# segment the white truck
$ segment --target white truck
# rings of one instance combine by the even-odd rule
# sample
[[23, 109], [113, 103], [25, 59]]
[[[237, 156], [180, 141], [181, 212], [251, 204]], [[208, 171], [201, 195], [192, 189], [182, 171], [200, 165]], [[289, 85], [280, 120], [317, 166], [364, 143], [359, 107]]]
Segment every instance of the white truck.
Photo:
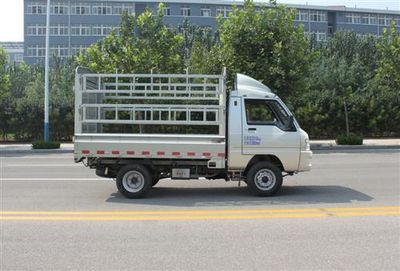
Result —
[[312, 154], [307, 133], [303, 131], [289, 110], [279, 97], [263, 84], [245, 75], [237, 74], [234, 89], [227, 91], [225, 81], [225, 71], [220, 75], [166, 74], [97, 74], [78, 67], [76, 71], [75, 96], [75, 120], [74, 153], [75, 162], [83, 162], [87, 166], [96, 170], [98, 176], [116, 179], [117, 188], [122, 195], [129, 198], [137, 198], [145, 196], [160, 179], [196, 179], [200, 178], [244, 181], [252, 194], [260, 196], [269, 196], [274, 194], [281, 188], [283, 176], [310, 170]]

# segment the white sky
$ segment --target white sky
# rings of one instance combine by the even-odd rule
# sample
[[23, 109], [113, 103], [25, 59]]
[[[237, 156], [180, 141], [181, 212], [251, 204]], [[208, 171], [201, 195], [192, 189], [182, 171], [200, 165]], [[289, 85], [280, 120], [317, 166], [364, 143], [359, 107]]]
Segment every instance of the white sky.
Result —
[[[0, 41], [23, 41], [23, 0], [0, 0]], [[319, 0], [278, 0], [279, 3], [303, 4], [316, 5], [346, 5], [347, 7], [368, 8], [385, 9], [387, 8], [393, 10], [400, 10], [400, 0]]]

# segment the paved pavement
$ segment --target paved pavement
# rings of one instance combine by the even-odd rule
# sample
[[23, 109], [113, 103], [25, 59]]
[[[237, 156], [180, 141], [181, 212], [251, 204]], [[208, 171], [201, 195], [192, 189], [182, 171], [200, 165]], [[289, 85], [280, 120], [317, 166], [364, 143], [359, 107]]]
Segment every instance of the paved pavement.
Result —
[[18, 153], [4, 152], [0, 157], [1, 235], [1, 253], [0, 270], [243, 270], [331, 270], [335, 269], [358, 270], [400, 270], [400, 151], [393, 149], [359, 150], [347, 153], [317, 153], [314, 157], [312, 171], [286, 178], [282, 192], [275, 197], [261, 198], [250, 196], [244, 184], [239, 188], [236, 182], [212, 181], [161, 181], [151, 192], [148, 198], [139, 200], [128, 200], [119, 195], [112, 180], [97, 178], [92, 170], [86, 168], [81, 164], [74, 164], [71, 153]]

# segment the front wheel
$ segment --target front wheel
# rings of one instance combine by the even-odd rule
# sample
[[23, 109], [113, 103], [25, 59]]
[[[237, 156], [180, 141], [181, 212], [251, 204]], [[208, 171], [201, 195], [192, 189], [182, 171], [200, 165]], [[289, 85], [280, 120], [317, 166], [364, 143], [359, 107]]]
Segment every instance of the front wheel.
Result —
[[280, 169], [275, 165], [271, 163], [267, 162], [259, 162], [250, 168], [247, 174], [247, 178], [246, 182], [251, 193], [258, 196], [270, 196], [275, 194], [281, 188], [282, 184], [282, 173]]
[[151, 188], [153, 183], [153, 179], [148, 170], [144, 166], [140, 165], [127, 165], [119, 170], [116, 181], [117, 187], [121, 194], [128, 198], [139, 198], [144, 197], [148, 193]]

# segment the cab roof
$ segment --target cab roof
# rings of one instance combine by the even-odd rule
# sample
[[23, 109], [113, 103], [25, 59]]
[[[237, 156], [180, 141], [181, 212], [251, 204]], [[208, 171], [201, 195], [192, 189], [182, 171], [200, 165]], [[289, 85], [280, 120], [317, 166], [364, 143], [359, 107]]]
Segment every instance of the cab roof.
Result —
[[271, 98], [276, 97], [276, 96], [271, 90], [271, 89], [260, 82], [250, 77], [243, 74], [238, 73], [236, 74], [235, 87], [235, 92], [236, 90], [238, 96], [242, 96], [258, 98], [266, 98], [264, 97]]

